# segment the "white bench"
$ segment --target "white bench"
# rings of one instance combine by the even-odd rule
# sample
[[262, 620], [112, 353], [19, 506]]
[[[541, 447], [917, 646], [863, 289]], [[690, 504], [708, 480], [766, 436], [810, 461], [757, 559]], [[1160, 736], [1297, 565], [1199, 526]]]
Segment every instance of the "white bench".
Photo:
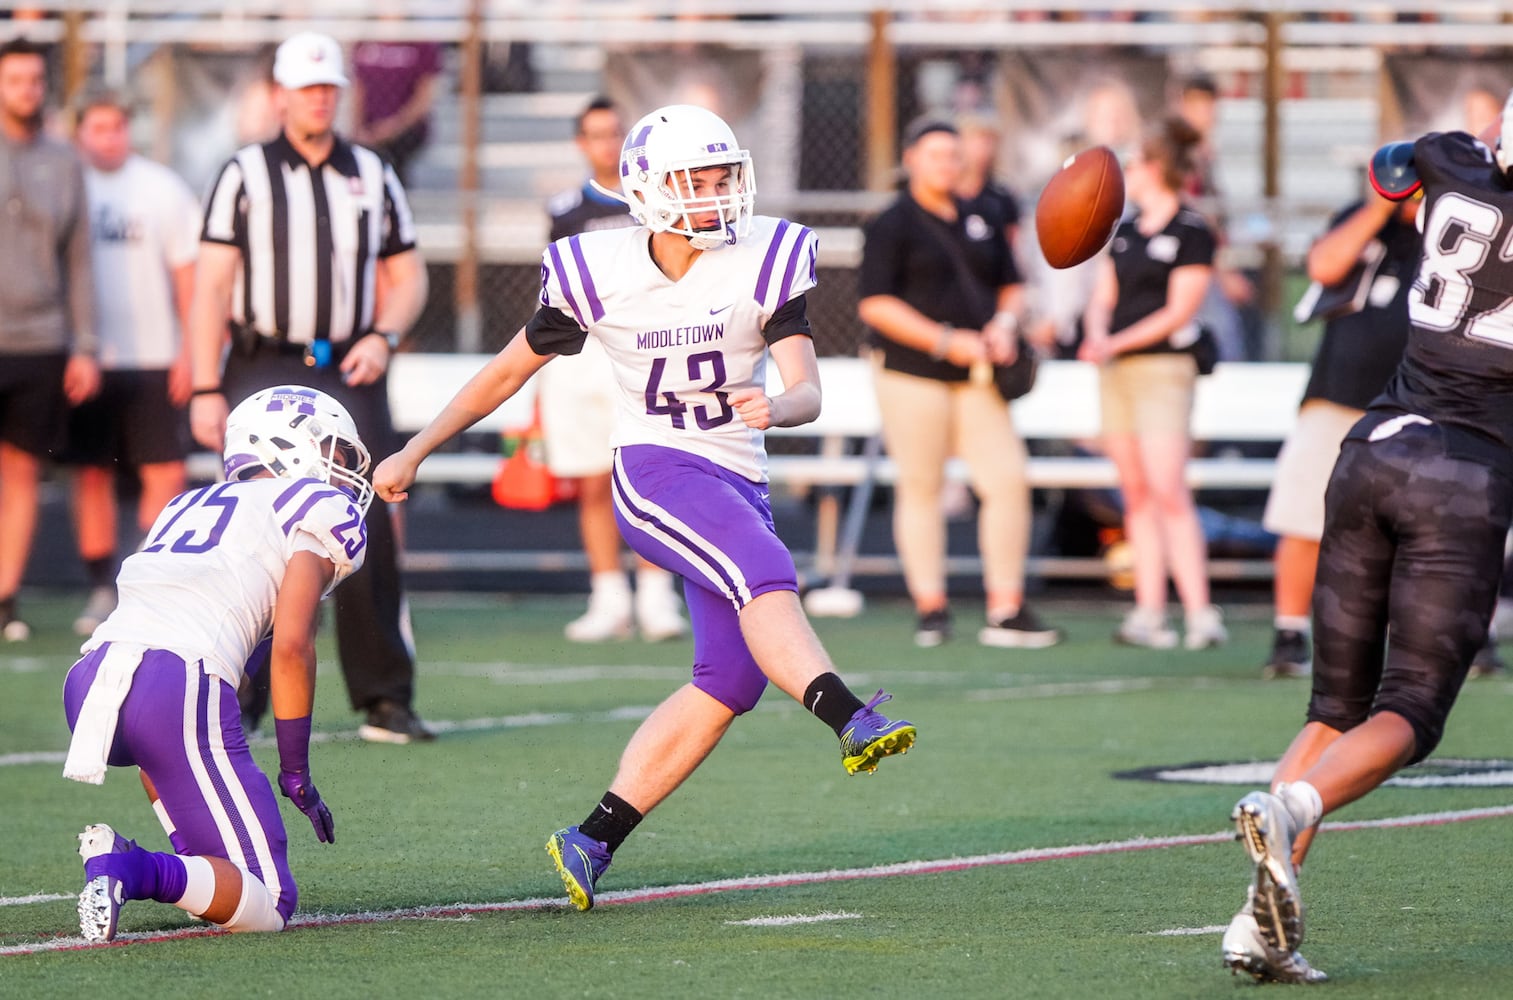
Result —
[[[893, 483], [897, 473], [890, 459], [847, 453], [847, 441], [865, 441], [879, 434], [880, 421], [869, 363], [857, 358], [822, 358], [819, 365], [825, 402], [818, 420], [800, 427], [772, 429], [771, 438], [816, 439], [818, 453], [770, 455], [769, 474], [775, 489], [805, 489]], [[1281, 442], [1291, 430], [1308, 373], [1307, 365], [1286, 363], [1232, 363], [1199, 380], [1192, 430], [1197, 442]], [[1081, 362], [1043, 361], [1034, 391], [1012, 404], [1016, 427], [1025, 440], [1075, 442], [1096, 439], [1099, 427], [1096, 369]], [[392, 360], [390, 402], [395, 428], [403, 434], [421, 429], [491, 356], [482, 354], [401, 354]], [[1036, 455], [1029, 460], [1028, 477], [1033, 490], [1113, 488], [1117, 483], [1112, 463], [1100, 456]], [[1220, 455], [1196, 457], [1188, 464], [1188, 480], [1195, 489], [1266, 490], [1276, 467], [1273, 459]], [[581, 559], [555, 553], [523, 558], [517, 554], [407, 552], [406, 566], [416, 569], [580, 568]], [[434, 453], [423, 462], [416, 477], [419, 484], [488, 484], [497, 472], [499, 457], [496, 451]], [[833, 573], [841, 527], [839, 501], [827, 492], [818, 505], [817, 542], [811, 569], [823, 577]], [[489, 434], [529, 424], [535, 399], [533, 383], [472, 428]], [[1100, 571], [1092, 560], [1037, 560], [1032, 571], [1057, 575], [1090, 575]], [[215, 456], [201, 453], [191, 457], [191, 476], [214, 479], [219, 464]], [[1266, 572], [1263, 566], [1226, 566], [1216, 576], [1256, 576]], [[862, 561], [862, 573], [897, 566], [891, 558]], [[954, 459], [947, 468], [951, 478], [966, 481], [965, 465]], [[782, 388], [772, 365], [771, 390]]]

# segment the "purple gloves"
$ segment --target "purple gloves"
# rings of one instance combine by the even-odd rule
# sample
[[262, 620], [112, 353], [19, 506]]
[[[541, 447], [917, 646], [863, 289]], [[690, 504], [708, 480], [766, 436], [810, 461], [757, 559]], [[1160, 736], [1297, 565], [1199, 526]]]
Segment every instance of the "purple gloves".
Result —
[[275, 730], [280, 762], [278, 782], [281, 793], [292, 801], [310, 820], [319, 842], [334, 843], [334, 818], [313, 783], [308, 762], [308, 747], [311, 728], [310, 717], [297, 719], [275, 719]]

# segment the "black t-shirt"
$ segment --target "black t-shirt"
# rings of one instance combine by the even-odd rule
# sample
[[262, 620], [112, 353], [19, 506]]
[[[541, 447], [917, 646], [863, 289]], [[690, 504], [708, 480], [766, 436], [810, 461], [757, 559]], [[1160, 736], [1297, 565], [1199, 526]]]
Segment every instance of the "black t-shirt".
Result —
[[[1138, 230], [1138, 217], [1119, 223], [1112, 240], [1111, 253], [1118, 281], [1118, 296], [1111, 319], [1110, 332], [1117, 333], [1166, 306], [1170, 275], [1179, 267], [1195, 265], [1212, 266], [1217, 240], [1202, 215], [1182, 207], [1160, 232], [1147, 237]], [[1186, 348], [1175, 348], [1165, 340], [1126, 354], [1180, 353]]]
[[629, 227], [637, 224], [625, 204], [602, 194], [586, 181], [582, 187], [564, 192], [552, 198], [546, 205], [552, 219], [548, 242], [594, 230]]
[[[859, 276], [859, 296], [888, 295], [898, 298], [931, 319], [966, 331], [979, 330], [996, 314], [999, 288], [1022, 281], [1004, 234], [1004, 224], [958, 203], [958, 219], [951, 223], [927, 212], [904, 190], [896, 201], [864, 227], [865, 240]], [[969, 369], [932, 358], [927, 352], [909, 348], [870, 330], [870, 341], [882, 350], [886, 369], [947, 381], [967, 380]]]
[[1414, 164], [1425, 190], [1422, 260], [1409, 297], [1410, 334], [1403, 360], [1382, 395], [1372, 402], [1372, 410], [1414, 413], [1498, 447], [1492, 449], [1500, 465], [1513, 467], [1513, 258], [1513, 188], [1484, 145], [1465, 132], [1427, 134], [1414, 144]]
[[[1314, 360], [1303, 399], [1320, 399], [1356, 409], [1365, 409], [1381, 392], [1402, 358], [1409, 334], [1408, 297], [1418, 265], [1422, 243], [1417, 228], [1394, 212], [1374, 237], [1381, 255], [1367, 280], [1371, 283], [1361, 310], [1327, 321]], [[1333, 229], [1363, 206], [1359, 201], [1335, 215], [1328, 228]]]
[[994, 180], [988, 179], [977, 195], [962, 202], [962, 211], [969, 214], [978, 214], [990, 222], [995, 220], [1001, 228], [1017, 225], [1022, 217], [1017, 198], [1011, 190]]

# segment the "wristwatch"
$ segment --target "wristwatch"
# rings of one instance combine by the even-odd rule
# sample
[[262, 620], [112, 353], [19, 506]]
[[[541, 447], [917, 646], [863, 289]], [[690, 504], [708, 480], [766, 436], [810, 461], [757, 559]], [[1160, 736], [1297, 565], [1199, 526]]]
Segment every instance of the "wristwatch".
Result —
[[396, 353], [399, 349], [403, 337], [397, 333], [375, 329], [370, 332], [381, 337], [386, 341], [391, 353]]

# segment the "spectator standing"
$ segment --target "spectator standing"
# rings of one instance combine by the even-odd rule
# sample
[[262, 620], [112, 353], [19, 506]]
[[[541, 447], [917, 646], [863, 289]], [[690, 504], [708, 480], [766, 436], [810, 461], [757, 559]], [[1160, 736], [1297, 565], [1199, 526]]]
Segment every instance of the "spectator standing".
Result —
[[[615, 521], [611, 471], [613, 454], [610, 444], [618, 390], [607, 354], [597, 340], [589, 338], [578, 355], [564, 355], [538, 375], [538, 395], [548, 467], [555, 477], [578, 480], [579, 533], [588, 564], [591, 590], [587, 611], [565, 627], [566, 638], [579, 643], [629, 637], [634, 625], [649, 642], [675, 638], [687, 632], [672, 575], [638, 556], [634, 596], [621, 561], [621, 536]], [[574, 138], [592, 174], [580, 187], [560, 194], [549, 202], [550, 242], [589, 231], [636, 225], [624, 202], [602, 192], [618, 189], [620, 155], [626, 132], [618, 111], [608, 98], [596, 97], [578, 114]]]
[[[273, 141], [246, 146], [224, 165], [210, 192], [205, 210], [190, 329], [192, 371], [191, 426], [196, 440], [219, 451], [223, 444], [228, 398], [241, 399], [269, 386], [298, 383], [329, 393], [349, 410], [365, 443], [387, 451], [394, 437], [388, 401], [388, 363], [425, 303], [427, 278], [405, 192], [392, 169], [373, 151], [346, 141], [333, 131], [340, 90], [347, 83], [337, 42], [325, 35], [301, 32], [279, 45], [273, 70], [284, 128]], [[367, 513], [368, 560], [336, 597], [337, 645], [352, 707], [367, 714], [359, 732], [366, 740], [399, 743], [434, 737], [413, 712], [414, 652], [391, 514], [382, 506]], [[220, 368], [230, 317], [231, 350]]]
[[430, 42], [365, 41], [354, 46], [352, 57], [352, 87], [358, 118], [352, 139], [387, 158], [402, 183], [408, 183], [409, 164], [429, 139], [431, 113], [436, 98], [442, 64], [441, 45]]
[[1324, 310], [1325, 322], [1296, 423], [1279, 453], [1276, 474], [1263, 517], [1263, 526], [1279, 537], [1274, 559], [1275, 632], [1272, 650], [1263, 672], [1268, 677], [1304, 676], [1311, 671], [1311, 608], [1323, 522], [1325, 489], [1345, 436], [1384, 387], [1401, 359], [1409, 332], [1408, 297], [1418, 265], [1422, 241], [1415, 224], [1421, 201], [1413, 198], [1397, 204], [1372, 194], [1335, 215], [1327, 232], [1314, 243], [1307, 257], [1307, 272], [1316, 287], [1310, 290], [1314, 311]]
[[943, 122], [923, 121], [910, 128], [902, 159], [908, 182], [894, 203], [867, 225], [860, 273], [858, 314], [871, 331], [876, 353], [875, 378], [884, 442], [898, 467], [893, 524], [894, 538], [917, 614], [916, 645], [933, 648], [950, 638], [952, 626], [947, 597], [946, 530], [941, 505], [947, 459], [955, 452], [967, 462], [980, 504], [978, 523], [988, 621], [977, 635], [984, 645], [1041, 648], [1059, 642], [1060, 632], [1045, 625], [1024, 602], [1024, 582], [1031, 521], [1026, 447], [1015, 431], [1009, 409], [990, 378], [973, 377], [973, 368], [1008, 363], [1024, 346], [1016, 332], [1023, 288], [1001, 222], [968, 210], [955, 194], [961, 179], [961, 143], [956, 128]]
[[1185, 206], [1180, 195], [1199, 134], [1179, 118], [1171, 118], [1147, 133], [1125, 167], [1126, 192], [1137, 213], [1116, 228], [1108, 256], [1100, 261], [1098, 282], [1084, 319], [1084, 337], [1078, 356], [1099, 366], [1102, 445], [1116, 468], [1124, 509], [1124, 528], [1132, 552], [1136, 605], [1116, 631], [1117, 641], [1156, 648], [1173, 648], [1179, 639], [1166, 623], [1168, 572], [1175, 584], [1186, 615], [1185, 647], [1199, 650], [1228, 640], [1219, 609], [1210, 603], [1206, 546], [1184, 470], [1191, 450], [1190, 422], [1198, 369], [1188, 348], [1199, 338], [1197, 314], [1211, 279], [1216, 238], [1205, 218]]
[[99, 389], [98, 347], [93, 307], [89, 222], [82, 166], [74, 150], [42, 133], [46, 70], [43, 49], [19, 37], [0, 46], [0, 635], [12, 642], [30, 637], [30, 627], [18, 616], [16, 600], [36, 530], [42, 460], [60, 447], [68, 405], [81, 403]]
[[136, 525], [144, 534], [170, 499], [184, 491], [188, 433], [186, 408], [190, 390], [187, 327], [198, 248], [199, 206], [186, 184], [171, 170], [132, 152], [129, 133], [130, 107], [122, 94], [99, 90], [85, 97], [78, 110], [75, 139], [86, 166], [85, 177], [92, 241], [93, 283], [102, 376], [100, 393], [71, 411], [66, 461], [74, 465], [74, 519], [78, 547], [90, 584], [89, 600], [74, 624], [75, 633], [87, 637], [116, 607], [117, 533], [116, 468], [134, 466], [141, 480]]

